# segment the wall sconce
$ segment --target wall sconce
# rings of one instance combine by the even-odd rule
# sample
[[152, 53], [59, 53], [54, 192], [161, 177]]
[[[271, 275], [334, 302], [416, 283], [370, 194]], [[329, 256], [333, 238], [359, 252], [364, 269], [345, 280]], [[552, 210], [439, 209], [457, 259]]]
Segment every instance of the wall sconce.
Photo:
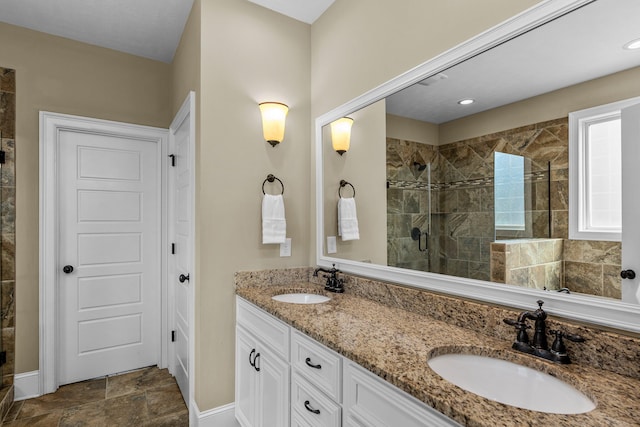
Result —
[[332, 145], [334, 150], [341, 155], [348, 151], [350, 146], [350, 142], [351, 128], [354, 120], [348, 117], [344, 117], [335, 121], [330, 124], [331, 128]]
[[266, 102], [258, 104], [262, 115], [263, 131], [264, 139], [274, 147], [282, 141], [284, 137], [285, 125], [285, 120], [289, 109], [287, 105], [276, 102]]

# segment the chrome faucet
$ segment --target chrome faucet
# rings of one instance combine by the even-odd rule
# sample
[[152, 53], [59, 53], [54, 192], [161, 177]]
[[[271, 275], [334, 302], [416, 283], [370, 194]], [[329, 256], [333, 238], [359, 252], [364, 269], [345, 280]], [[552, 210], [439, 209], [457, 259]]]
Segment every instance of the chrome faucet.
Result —
[[327, 280], [325, 286], [325, 290], [332, 292], [339, 293], [344, 293], [344, 279], [338, 278], [337, 274], [341, 271], [337, 269], [333, 263], [333, 268], [329, 269], [322, 268], [320, 267], [314, 270], [313, 277], [318, 277], [318, 273], [321, 271], [330, 274], [328, 275], [323, 275]]
[[[555, 335], [555, 339], [550, 349], [546, 337], [546, 323], [547, 313], [542, 309], [543, 301], [538, 299], [538, 309], [532, 312], [528, 311], [523, 312], [518, 316], [517, 320], [509, 319], [503, 319], [504, 323], [514, 326], [517, 331], [517, 336], [512, 348], [522, 352], [546, 359], [561, 364], [567, 364], [571, 363], [567, 353], [563, 338], [567, 339], [574, 342], [583, 342], [586, 340], [579, 335], [572, 334], [557, 330], [550, 330], [549, 333]], [[532, 328], [526, 323], [527, 319], [535, 321], [533, 340], [530, 343], [527, 329]]]

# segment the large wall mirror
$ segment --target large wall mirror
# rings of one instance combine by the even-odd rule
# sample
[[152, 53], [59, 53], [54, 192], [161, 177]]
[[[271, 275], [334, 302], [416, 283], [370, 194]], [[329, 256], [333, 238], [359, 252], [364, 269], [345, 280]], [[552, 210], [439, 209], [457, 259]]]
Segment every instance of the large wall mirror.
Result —
[[[628, 138], [640, 124], [624, 126], [619, 111], [640, 101], [640, 50], [627, 49], [629, 42], [640, 39], [635, 17], [640, 16], [640, 3], [636, 0], [566, 0], [544, 3], [319, 118], [316, 123], [317, 146], [318, 264], [336, 264], [344, 271], [489, 301], [529, 307], [535, 297], [544, 297], [559, 314], [640, 332], [640, 298], [637, 278], [621, 279], [620, 272], [634, 269], [632, 259], [640, 259], [633, 215], [637, 216], [637, 208], [624, 200], [640, 180], [628, 159], [639, 152], [602, 149], [583, 164], [590, 171], [611, 161], [610, 176], [594, 171], [590, 179], [578, 177], [578, 157], [569, 138], [586, 132], [592, 140]], [[602, 227], [622, 226], [624, 233], [583, 236], [570, 232], [570, 219], [574, 213], [573, 194], [591, 191], [594, 218], [604, 221]], [[569, 114], [624, 100], [608, 128], [598, 114], [591, 129]], [[340, 155], [332, 145], [331, 124], [342, 117], [352, 118], [350, 149]], [[349, 214], [338, 215], [339, 199], [350, 199], [354, 194], [358, 223], [357, 238], [341, 236], [340, 226], [349, 227]], [[640, 260], [635, 267], [640, 274]]]

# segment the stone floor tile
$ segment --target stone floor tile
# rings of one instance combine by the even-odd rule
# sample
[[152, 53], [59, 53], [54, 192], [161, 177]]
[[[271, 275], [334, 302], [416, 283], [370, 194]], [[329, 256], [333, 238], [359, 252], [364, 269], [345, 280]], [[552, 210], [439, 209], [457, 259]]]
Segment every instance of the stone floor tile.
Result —
[[188, 412], [186, 408], [181, 412], [172, 414], [158, 418], [153, 419], [143, 424], [143, 427], [189, 427], [189, 416]]
[[188, 411], [175, 380], [167, 371], [152, 367], [116, 376], [86, 381], [61, 387], [55, 393], [15, 403], [10, 409], [3, 426], [10, 427], [121, 427], [125, 426], [170, 427], [188, 427]]
[[146, 395], [147, 404], [150, 418], [154, 418], [186, 409], [186, 406], [181, 393], [175, 381], [173, 384], [165, 386], [147, 390]]
[[11, 422], [6, 422], [1, 426], [6, 427], [58, 427], [62, 412], [61, 410], [55, 410], [55, 411], [33, 417], [27, 418], [21, 418]]
[[136, 392], [144, 391], [148, 389], [176, 383], [174, 379], [169, 373], [167, 369], [159, 369], [156, 367], [151, 367], [107, 378], [106, 393], [106, 397], [110, 398]]
[[21, 409], [24, 403], [24, 401], [16, 401], [18, 402], [14, 402], [6, 415], [4, 419], [4, 423], [9, 422], [14, 420]]
[[144, 393], [137, 393], [110, 399], [94, 402], [64, 410], [58, 427], [80, 427], [84, 426], [99, 427], [103, 427], [138, 426], [149, 420], [146, 404], [146, 399]]
[[54, 393], [49, 394], [33, 399], [25, 400], [23, 405], [16, 419], [28, 418], [47, 413], [53, 410], [69, 408], [92, 402], [101, 400], [105, 398], [106, 378], [102, 378], [66, 385], [61, 387]]

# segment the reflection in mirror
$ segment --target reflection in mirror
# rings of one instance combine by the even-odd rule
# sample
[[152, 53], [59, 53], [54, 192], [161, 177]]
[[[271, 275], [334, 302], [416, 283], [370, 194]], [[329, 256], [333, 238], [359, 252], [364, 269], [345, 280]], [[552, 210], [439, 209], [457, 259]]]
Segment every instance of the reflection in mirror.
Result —
[[[621, 48], [626, 42], [640, 36], [636, 24], [620, 22], [623, 17], [640, 15], [640, 2], [632, 0], [599, 0], [450, 68], [437, 73], [353, 113], [351, 148], [342, 158], [331, 149], [328, 126], [323, 127], [324, 237], [335, 236], [338, 182], [344, 178], [356, 186], [361, 240], [346, 243], [338, 239], [336, 258], [539, 289], [568, 291], [621, 299], [621, 245], [620, 241], [569, 239], [569, 112], [640, 95], [640, 55]], [[463, 107], [458, 101], [469, 96], [477, 100]]]

